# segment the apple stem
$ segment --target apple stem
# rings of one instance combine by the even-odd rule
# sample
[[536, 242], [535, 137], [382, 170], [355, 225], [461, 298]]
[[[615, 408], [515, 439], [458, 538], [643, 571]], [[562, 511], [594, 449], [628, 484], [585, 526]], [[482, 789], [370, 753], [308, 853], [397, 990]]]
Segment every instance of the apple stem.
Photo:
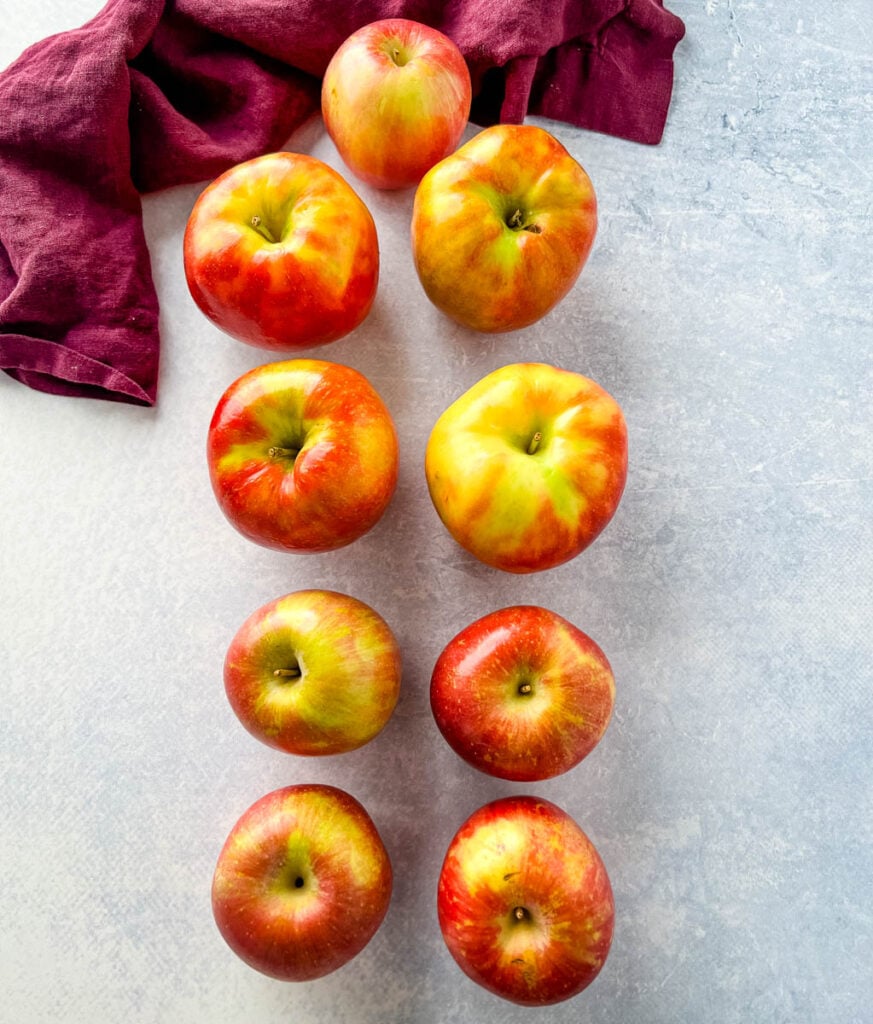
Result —
[[276, 244], [277, 240], [272, 234], [263, 222], [260, 216], [254, 215], [251, 219], [251, 226], [256, 231], [264, 238], [271, 243]]
[[542, 233], [542, 229], [535, 223], [524, 224], [525, 216], [520, 208], [512, 214], [506, 222], [508, 227], [514, 230], [524, 230], [536, 234]]
[[273, 675], [280, 678], [300, 678], [301, 673], [299, 668], [278, 668], [274, 670]]
[[402, 39], [396, 39], [387, 41], [384, 49], [395, 66], [399, 67], [403, 67], [409, 63], [411, 55]]
[[528, 681], [519, 685], [518, 690], [519, 695], [526, 695], [532, 693], [532, 686]]
[[268, 455], [272, 458], [283, 458], [281, 457], [294, 458], [299, 454], [299, 449], [296, 449], [279, 446], [271, 446], [268, 451]]
[[517, 906], [513, 909], [512, 914], [516, 921], [521, 921], [526, 920], [529, 916], [529, 914], [525, 907]]
[[533, 455], [537, 451], [542, 438], [542, 431], [536, 431], [533, 436], [527, 448], [527, 454]]

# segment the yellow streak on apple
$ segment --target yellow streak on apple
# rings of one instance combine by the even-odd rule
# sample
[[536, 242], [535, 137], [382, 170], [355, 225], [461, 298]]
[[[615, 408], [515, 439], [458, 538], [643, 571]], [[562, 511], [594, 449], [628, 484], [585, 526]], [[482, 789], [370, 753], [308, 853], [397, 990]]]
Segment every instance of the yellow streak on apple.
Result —
[[[245, 256], [244, 262], [263, 266], [274, 281], [280, 284], [288, 270], [279, 257], [292, 252], [299, 261], [318, 264], [321, 277], [331, 276], [336, 293], [341, 293], [351, 277], [355, 253], [354, 248], [345, 244], [344, 232], [348, 230], [348, 218], [341, 204], [330, 205], [330, 189], [312, 187], [308, 166], [304, 164], [290, 171], [286, 160], [271, 161], [267, 155], [260, 164], [267, 172], [256, 180], [247, 180], [239, 176], [217, 181], [212, 191], [202, 197], [200, 212], [200, 228], [192, 238], [195, 255], [235, 248]], [[326, 247], [311, 247], [309, 235], [317, 231]], [[331, 170], [339, 184], [345, 188], [345, 182]]]
[[[289, 802], [298, 821], [299, 835], [312, 837], [305, 841], [307, 846], [315, 852], [330, 856], [337, 834], [345, 837], [342, 853], [356, 884], [363, 888], [377, 884], [379, 877], [379, 862], [363, 853], [370, 848], [370, 834], [338, 806], [330, 796], [312, 793], [307, 796], [306, 803], [294, 805], [293, 798], [289, 797]], [[292, 856], [296, 856], [297, 850], [292, 846], [294, 838], [293, 832], [289, 839], [289, 850]], [[308, 853], [306, 864], [311, 864]]]

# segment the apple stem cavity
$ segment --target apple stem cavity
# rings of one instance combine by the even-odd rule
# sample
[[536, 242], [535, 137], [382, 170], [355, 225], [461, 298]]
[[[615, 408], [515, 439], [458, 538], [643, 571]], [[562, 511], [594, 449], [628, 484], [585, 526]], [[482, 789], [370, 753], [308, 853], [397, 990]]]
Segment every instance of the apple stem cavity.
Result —
[[533, 435], [527, 447], [527, 454], [531, 455], [535, 454], [539, 447], [542, 437], [542, 431], [536, 431]]
[[391, 47], [387, 51], [392, 62], [398, 67], [403, 67], [409, 62], [410, 58], [409, 54], [400, 42], [392, 42], [387, 45]]
[[251, 219], [251, 227], [269, 242], [273, 244], [276, 244], [278, 240], [274, 237], [259, 215], [254, 215]]
[[518, 207], [507, 220], [505, 224], [514, 231], [523, 230], [536, 234], [542, 233], [541, 227], [535, 223], [525, 223], [526, 214]]

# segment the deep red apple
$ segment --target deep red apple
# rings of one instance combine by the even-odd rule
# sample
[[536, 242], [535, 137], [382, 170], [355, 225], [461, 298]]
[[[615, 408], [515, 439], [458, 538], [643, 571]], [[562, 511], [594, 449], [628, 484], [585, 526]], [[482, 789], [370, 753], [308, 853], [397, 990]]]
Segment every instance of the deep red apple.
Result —
[[436, 661], [431, 680], [431, 705], [437, 725], [450, 746], [474, 767], [493, 776], [518, 781], [537, 781], [557, 776], [579, 763], [599, 741], [608, 725], [614, 702], [614, 679], [609, 663], [597, 644], [570, 622], [555, 613], [537, 606], [516, 606], [498, 610], [470, 624], [449, 642]]
[[613, 895], [605, 867], [593, 844], [568, 814], [550, 801], [531, 796], [516, 796], [497, 800], [477, 810], [461, 827], [450, 844], [438, 881], [438, 911], [440, 928], [449, 951], [464, 972], [479, 985], [512, 1002], [532, 1006], [552, 1004], [575, 996], [591, 983], [604, 965], [612, 939], [614, 919]]
[[321, 161], [303, 154], [277, 152], [235, 166], [207, 186], [194, 205], [184, 236], [184, 267], [189, 289], [199, 309], [223, 331], [246, 343], [284, 353], [335, 341], [355, 328], [368, 316], [377, 288], [379, 264], [378, 243], [374, 222], [367, 208], [341, 175]]
[[368, 24], [351, 35], [335, 53], [324, 75], [322, 91], [322, 110], [325, 126], [347, 166], [360, 178], [376, 188], [399, 188], [415, 185], [426, 171], [456, 148], [467, 122], [471, 101], [471, 77], [459, 49], [447, 36], [428, 26], [407, 19], [387, 19]]
[[286, 752], [303, 755], [323, 755], [345, 753], [366, 744], [382, 730], [393, 712], [399, 695], [401, 663], [398, 645], [386, 621], [368, 605], [348, 595], [322, 590], [301, 590], [272, 601], [253, 612], [236, 633], [227, 651], [224, 668], [225, 689], [231, 706], [246, 729], [263, 742]]
[[373, 937], [388, 910], [392, 887], [392, 872], [388, 855], [374, 823], [358, 800], [338, 788], [322, 785], [294, 785], [267, 794], [246, 811], [232, 829], [219, 856], [212, 884], [212, 906], [217, 927], [232, 950], [255, 970], [284, 981], [304, 981], [318, 978], [336, 970], [357, 955]]
[[272, 363], [252, 369], [230, 385], [218, 403], [208, 431], [207, 456], [213, 490], [224, 515], [246, 537], [264, 545], [294, 552], [322, 552], [347, 545], [372, 528], [386, 509], [396, 486], [398, 467], [397, 437], [391, 415], [370, 382], [354, 369], [329, 362], [303, 359]]

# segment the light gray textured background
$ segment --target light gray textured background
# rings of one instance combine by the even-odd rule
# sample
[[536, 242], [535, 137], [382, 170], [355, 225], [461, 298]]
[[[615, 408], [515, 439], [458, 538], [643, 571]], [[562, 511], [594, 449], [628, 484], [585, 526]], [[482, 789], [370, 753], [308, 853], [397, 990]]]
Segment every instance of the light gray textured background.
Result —
[[[203, 447], [215, 400], [237, 374], [270, 358], [221, 336], [196, 310], [183, 283], [180, 237], [198, 188], [181, 188], [145, 200], [145, 220], [162, 307], [163, 357], [156, 410], [39, 395], [0, 375], [0, 786], [0, 1019], [4, 1022], [373, 1022], [672, 1022], [866, 1024], [873, 1020], [871, 622], [871, 24], [864, 3], [672, 1], [689, 30], [678, 50], [675, 97], [664, 142], [656, 149], [551, 125], [591, 174], [600, 199], [600, 232], [590, 262], [572, 295], [540, 324], [510, 337], [480, 338], [448, 324], [423, 297], [406, 242], [412, 197], [359, 189], [377, 219], [384, 264], [375, 312], [356, 335], [318, 353], [364, 371], [383, 394], [398, 424], [403, 457], [398, 495], [380, 526], [350, 548], [325, 556], [290, 557], [249, 544], [223, 521], [209, 489]], [[518, 579], [481, 567], [451, 542], [428, 502], [421, 465], [429, 427], [450, 401], [492, 368], [524, 358], [548, 361], [592, 375], [622, 402], [630, 426], [631, 466], [626, 496], [608, 532], [575, 562], [548, 573]], [[617, 905], [616, 941], [603, 973], [583, 996], [539, 1015], [503, 1003], [464, 979], [441, 944], [433, 900], [439, 865], [456, 826], [484, 801], [524, 789], [563, 804], [597, 842], [613, 880]], [[292, 987], [258, 976], [229, 953], [212, 925], [208, 885], [225, 833], [249, 803], [272, 788], [305, 779], [339, 784], [361, 798], [377, 821], [395, 865], [396, 887], [386, 923], [361, 957], [325, 981]], [[618, 676], [615, 718], [601, 746], [570, 775], [534, 787], [499, 783], [463, 766], [438, 735], [427, 704], [430, 669], [443, 644], [474, 617], [515, 602], [541, 603], [569, 617], [604, 646]], [[393, 721], [373, 744], [351, 755], [313, 762], [272, 753], [241, 730], [224, 699], [220, 669], [226, 644], [245, 616], [262, 602], [301, 586], [339, 588], [375, 605], [393, 626], [405, 652], [404, 693]], [[99, 9], [96, 0], [4, 1], [0, 67], [44, 35], [80, 24]], [[310, 124], [290, 144], [341, 166], [318, 123]]]

